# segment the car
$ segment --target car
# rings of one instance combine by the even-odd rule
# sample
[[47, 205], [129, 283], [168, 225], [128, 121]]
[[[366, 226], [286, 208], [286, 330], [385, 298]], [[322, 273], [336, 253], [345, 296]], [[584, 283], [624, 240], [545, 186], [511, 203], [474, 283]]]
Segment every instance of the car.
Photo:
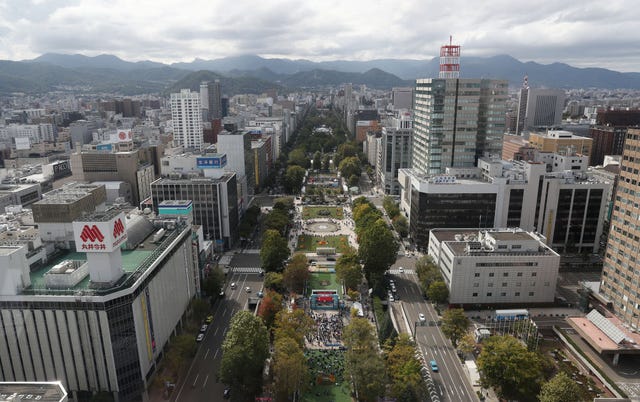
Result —
[[431, 370], [434, 372], [438, 372], [438, 368], [437, 364], [435, 360], [431, 360], [429, 364], [430, 364]]
[[421, 322], [425, 322], [426, 320], [426, 318], [424, 314], [423, 313], [419, 313], [419, 319]]
[[223, 394], [223, 398], [225, 399], [229, 399], [231, 394], [231, 389], [228, 387], [224, 389]]
[[258, 291], [257, 294], [258, 297], [261, 298], [265, 295], [264, 294], [263, 291]]
[[404, 269], [401, 265], [398, 269], [399, 273], [404, 273]]
[[207, 324], [211, 324], [213, 320], [213, 315], [210, 315], [206, 317], [205, 322]]
[[202, 342], [202, 339], [203, 341], [205, 335], [203, 334], [205, 333], [199, 333], [196, 338], [196, 342]]
[[245, 290], [247, 293], [251, 293], [251, 288], [250, 287], [246, 287]]
[[237, 285], [235, 284], [237, 283], [231, 283], [230, 287], [231, 289], [235, 289]]
[[203, 324], [200, 329], [200, 333], [201, 331], [202, 333], [206, 332], [206, 331], [208, 327], [208, 325], [204, 324]]

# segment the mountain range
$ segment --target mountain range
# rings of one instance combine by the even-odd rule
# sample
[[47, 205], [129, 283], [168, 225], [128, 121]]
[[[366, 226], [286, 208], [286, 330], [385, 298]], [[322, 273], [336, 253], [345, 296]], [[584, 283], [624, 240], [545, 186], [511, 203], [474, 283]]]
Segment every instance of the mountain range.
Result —
[[[244, 92], [260, 92], [268, 88], [314, 88], [339, 85], [343, 83], [364, 84], [371, 88], [386, 89], [396, 86], [413, 86], [415, 78], [436, 77], [439, 69], [439, 59], [424, 60], [384, 59], [365, 61], [347, 61], [343, 60], [319, 62], [273, 58], [264, 58], [253, 55], [237, 56], [211, 60], [197, 59], [189, 63], [174, 63], [169, 65], [151, 61], [128, 62], [113, 55], [88, 56], [48, 53], [31, 60], [15, 61], [0, 61], [0, 93], [24, 92], [29, 93], [40, 93], [57, 90], [80, 90], [88, 92], [109, 92], [131, 95], [145, 93], [165, 93], [181, 88], [197, 89], [200, 80], [220, 79], [225, 93], [229, 95]], [[623, 73], [601, 68], [577, 68], [563, 63], [543, 64], [532, 62], [522, 62], [508, 55], [500, 55], [491, 57], [461, 57], [461, 78], [474, 77], [507, 79], [512, 87], [519, 87], [526, 74], [532, 87], [572, 88], [617, 88], [640, 89], [640, 73]]]

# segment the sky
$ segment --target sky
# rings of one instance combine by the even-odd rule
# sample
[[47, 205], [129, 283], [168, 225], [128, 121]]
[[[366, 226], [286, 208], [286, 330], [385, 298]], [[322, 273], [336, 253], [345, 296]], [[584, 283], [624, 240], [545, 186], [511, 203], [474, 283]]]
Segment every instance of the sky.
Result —
[[316, 61], [339, 60], [368, 60], [384, 58], [407, 59], [430, 59], [438, 55], [440, 46], [448, 42], [451, 34], [455, 43], [462, 46], [462, 56], [489, 56], [508, 54], [520, 60], [543, 63], [562, 62], [578, 67], [601, 67], [624, 72], [640, 71], [640, 11], [637, 0], [591, 0], [571, 1], [549, 0], [321, 0], [188, 0], [174, 1], [156, 0], [0, 0], [0, 60], [32, 59], [44, 53], [83, 54], [89, 56], [112, 54], [129, 61], [151, 60], [166, 63], [191, 61], [197, 58], [209, 60], [230, 56], [254, 54], [269, 58], [306, 59]]

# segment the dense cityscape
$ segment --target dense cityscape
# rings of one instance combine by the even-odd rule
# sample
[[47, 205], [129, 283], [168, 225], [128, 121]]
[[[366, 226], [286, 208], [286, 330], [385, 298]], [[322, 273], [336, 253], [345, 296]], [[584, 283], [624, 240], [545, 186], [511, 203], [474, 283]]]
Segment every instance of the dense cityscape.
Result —
[[63, 402], [196, 401], [539, 401], [640, 401], [640, 255], [640, 89], [618, 89], [617, 83], [638, 80], [632, 75], [601, 82], [565, 65], [566, 82], [558, 71], [540, 67], [530, 76], [522, 63], [500, 59], [516, 67], [504, 78], [493, 60], [475, 60], [466, 71], [461, 47], [450, 37], [430, 64], [412, 79], [373, 68], [360, 72], [321, 69], [319, 63], [303, 71], [276, 71], [273, 59], [252, 58], [250, 63], [272, 63], [272, 68], [245, 69], [239, 64], [217, 69], [132, 63], [110, 56], [47, 54], [33, 60], [0, 64], [0, 401], [34, 400]]

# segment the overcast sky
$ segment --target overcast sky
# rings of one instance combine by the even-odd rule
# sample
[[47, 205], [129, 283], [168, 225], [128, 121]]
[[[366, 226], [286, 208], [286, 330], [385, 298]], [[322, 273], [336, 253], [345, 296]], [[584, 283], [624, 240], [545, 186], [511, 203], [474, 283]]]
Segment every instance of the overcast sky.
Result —
[[0, 59], [19, 60], [33, 58], [48, 52], [92, 55], [113, 54], [129, 61], [150, 60], [168, 63], [255, 53], [264, 57], [302, 58], [316, 61], [331, 60], [367, 60], [379, 58], [429, 59], [438, 55], [439, 47], [453, 35], [454, 42], [461, 45], [463, 56], [486, 56], [508, 54], [522, 61], [549, 63], [556, 61], [579, 67], [603, 67], [621, 71], [640, 71], [640, 5], [637, 0], [590, 0], [572, 1], [550, 0], [309, 0], [188, 0], [175, 1], [154, 0], [0, 0]]

